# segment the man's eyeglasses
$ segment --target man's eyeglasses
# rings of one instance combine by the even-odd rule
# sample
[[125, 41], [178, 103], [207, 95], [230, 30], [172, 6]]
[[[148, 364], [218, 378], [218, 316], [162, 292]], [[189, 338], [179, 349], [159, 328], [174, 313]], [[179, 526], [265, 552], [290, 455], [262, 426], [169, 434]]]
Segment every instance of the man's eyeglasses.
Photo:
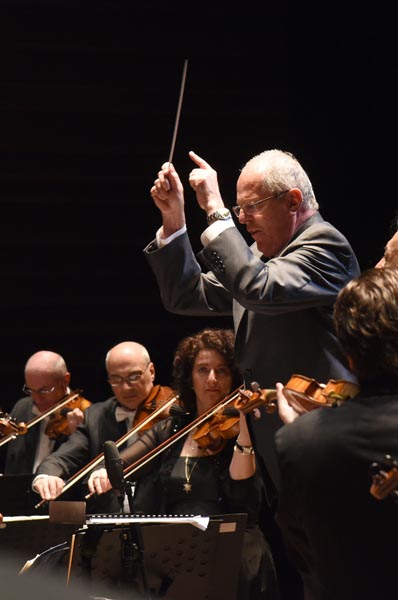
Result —
[[237, 205], [232, 207], [234, 213], [239, 219], [240, 213], [243, 209], [244, 215], [250, 215], [255, 214], [258, 210], [259, 205], [260, 205], [273, 198], [276, 198], [282, 195], [287, 193], [288, 189], [287, 191], [278, 192], [271, 195], [263, 199], [253, 202], [248, 202], [241, 206]]
[[30, 395], [33, 393], [44, 395], [50, 394], [55, 391], [56, 387], [55, 385], [51, 387], [44, 387], [38, 390], [37, 390], [30, 388], [25, 384], [22, 389], [22, 390], [26, 395]]
[[108, 381], [112, 387], [122, 386], [125, 381], [128, 385], [135, 383], [141, 379], [148, 368], [151, 362], [148, 362], [144, 370], [131, 373], [128, 376], [124, 377], [116, 375], [112, 375], [108, 377]]

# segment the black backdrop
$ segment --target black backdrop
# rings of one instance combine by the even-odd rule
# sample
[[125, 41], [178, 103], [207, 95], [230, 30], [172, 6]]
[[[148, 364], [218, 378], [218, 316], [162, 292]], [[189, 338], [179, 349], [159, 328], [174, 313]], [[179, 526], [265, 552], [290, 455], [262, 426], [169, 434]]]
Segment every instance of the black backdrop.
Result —
[[[159, 383], [169, 382], [174, 348], [180, 338], [209, 324], [231, 326], [229, 319], [204, 320], [171, 315], [162, 308], [156, 284], [142, 253], [161, 221], [148, 192], [162, 162], [168, 159], [184, 60], [188, 58], [188, 71], [174, 161], [185, 183], [192, 165], [187, 155], [192, 148], [216, 168], [225, 200], [232, 205], [239, 167], [255, 153], [274, 146], [294, 152], [311, 176], [323, 216], [341, 229], [350, 239], [363, 269], [375, 263], [382, 253], [396, 209], [394, 186], [395, 97], [392, 90], [397, 72], [393, 39], [389, 31], [394, 19], [380, 6], [345, 14], [344, 5], [312, 7], [247, 3], [232, 7], [184, 4], [182, 8], [119, 1], [75, 2], [71, 0], [9, 0], [0, 2], [0, 236], [2, 285], [0, 320], [0, 407], [7, 411], [21, 394], [24, 364], [31, 353], [43, 348], [61, 352], [70, 368], [73, 386], [82, 388], [89, 400], [102, 400], [110, 394], [105, 380], [104, 359], [106, 351], [117, 342], [133, 338], [147, 346], [157, 366]], [[188, 225], [195, 250], [205, 221], [189, 187], [186, 194]]]

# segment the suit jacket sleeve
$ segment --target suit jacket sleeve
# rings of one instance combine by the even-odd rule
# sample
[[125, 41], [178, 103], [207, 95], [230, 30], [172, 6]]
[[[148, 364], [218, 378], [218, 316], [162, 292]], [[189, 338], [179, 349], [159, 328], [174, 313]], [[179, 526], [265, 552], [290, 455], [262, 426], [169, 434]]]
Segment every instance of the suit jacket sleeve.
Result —
[[160, 250], [152, 243], [145, 250], [145, 254], [158, 282], [163, 304], [167, 310], [180, 314], [201, 315], [216, 312], [220, 314], [231, 314], [233, 299], [250, 311], [271, 315], [320, 306], [330, 306], [334, 303], [337, 293], [351, 278], [359, 274], [359, 265], [347, 240], [336, 228], [324, 221], [319, 214], [315, 214], [302, 227], [278, 256], [264, 264], [255, 244], [249, 247], [237, 228], [230, 228], [224, 231], [212, 241], [200, 252], [199, 257], [207, 272], [202, 273], [200, 264], [194, 256], [187, 234], [182, 235]]
[[230, 293], [218, 280], [212, 272], [202, 273], [202, 269], [193, 252], [187, 233], [184, 233], [159, 250], [154, 241], [146, 247], [144, 252], [150, 266], [154, 273], [158, 283], [163, 304], [166, 309], [173, 313], [200, 316], [212, 314], [230, 316], [232, 309], [232, 298]]
[[115, 401], [112, 399], [92, 405], [85, 410], [85, 420], [60, 448], [44, 459], [37, 469], [36, 474], [42, 474], [55, 475], [64, 479], [68, 479], [85, 466], [93, 459], [103, 452], [103, 444], [105, 440], [112, 440], [114, 441], [120, 437], [120, 431], [114, 417]]

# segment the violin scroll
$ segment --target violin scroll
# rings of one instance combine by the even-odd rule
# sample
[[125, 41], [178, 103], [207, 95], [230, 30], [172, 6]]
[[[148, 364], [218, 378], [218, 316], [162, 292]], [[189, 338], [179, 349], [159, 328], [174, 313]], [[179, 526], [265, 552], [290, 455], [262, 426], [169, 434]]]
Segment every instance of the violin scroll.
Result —
[[260, 389], [258, 382], [252, 382], [251, 386], [252, 390], [245, 389], [240, 390], [238, 399], [235, 402], [235, 408], [236, 408], [246, 414], [261, 406], [263, 406], [266, 413], [271, 414], [275, 412], [277, 408], [276, 399], [276, 389]]

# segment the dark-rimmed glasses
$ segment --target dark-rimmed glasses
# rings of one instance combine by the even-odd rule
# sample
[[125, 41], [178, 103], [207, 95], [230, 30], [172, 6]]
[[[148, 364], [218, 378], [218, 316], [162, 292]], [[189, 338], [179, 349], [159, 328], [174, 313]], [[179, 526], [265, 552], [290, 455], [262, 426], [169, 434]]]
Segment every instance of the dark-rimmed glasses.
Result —
[[121, 386], [125, 382], [129, 384], [129, 385], [135, 383], [141, 379], [151, 363], [150, 360], [143, 371], [139, 371], [131, 373], [128, 376], [124, 377], [116, 375], [112, 375], [108, 377], [109, 384], [113, 387]]
[[280, 192], [274, 193], [266, 198], [253, 202], [248, 202], [241, 206], [237, 205], [232, 207], [234, 214], [239, 218], [241, 210], [247, 215], [255, 214], [258, 210], [259, 205], [260, 205], [273, 198], [276, 198], [282, 195], [287, 193], [288, 190]]

